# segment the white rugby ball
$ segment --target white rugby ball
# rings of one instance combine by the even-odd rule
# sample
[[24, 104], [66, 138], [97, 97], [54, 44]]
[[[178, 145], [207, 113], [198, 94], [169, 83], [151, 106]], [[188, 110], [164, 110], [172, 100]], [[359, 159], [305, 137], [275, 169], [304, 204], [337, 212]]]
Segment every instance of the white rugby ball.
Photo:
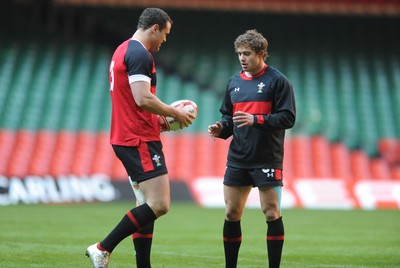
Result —
[[[161, 132], [168, 131], [172, 131], [181, 130], [180, 124], [174, 120], [174, 118], [166, 116], [159, 116], [159, 120], [160, 128]], [[175, 107], [179, 107], [181, 106], [187, 111], [197, 117], [198, 112], [198, 108], [196, 103], [190, 100], [178, 100], [169, 105]]]

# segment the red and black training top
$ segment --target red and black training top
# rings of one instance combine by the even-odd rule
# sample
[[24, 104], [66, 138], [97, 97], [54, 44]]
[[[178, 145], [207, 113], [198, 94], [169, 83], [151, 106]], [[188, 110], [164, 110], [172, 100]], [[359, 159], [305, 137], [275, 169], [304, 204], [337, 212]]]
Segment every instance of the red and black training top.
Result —
[[[229, 149], [227, 166], [239, 168], [273, 168], [282, 169], [283, 163], [285, 130], [294, 126], [296, 114], [295, 99], [293, 88], [288, 79], [280, 72], [276, 69], [266, 65], [261, 72], [253, 76], [249, 76], [242, 71], [231, 77], [228, 83], [220, 109], [222, 117], [223, 130], [219, 137], [225, 139], [233, 135]], [[238, 123], [233, 123], [232, 118], [236, 111], [248, 112], [254, 116], [254, 125], [250, 127], [237, 128]]]
[[114, 145], [129, 146], [139, 146], [142, 142], [156, 141], [160, 141], [160, 129], [157, 115], [140, 108], [136, 103], [133, 96], [130, 84], [137, 81], [149, 82], [151, 93], [156, 95], [156, 72], [155, 63], [152, 55], [141, 42], [135, 39], [129, 39], [122, 43], [115, 51], [112, 57], [109, 74], [110, 84], [110, 91], [112, 103], [112, 108], [110, 138], [110, 143]]

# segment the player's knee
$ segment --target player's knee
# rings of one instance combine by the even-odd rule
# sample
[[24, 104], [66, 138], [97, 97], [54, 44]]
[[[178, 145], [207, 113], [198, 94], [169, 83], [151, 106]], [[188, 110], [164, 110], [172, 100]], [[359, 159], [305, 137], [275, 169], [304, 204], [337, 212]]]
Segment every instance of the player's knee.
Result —
[[154, 204], [149, 204], [154, 213], [157, 217], [157, 218], [164, 215], [168, 213], [170, 207], [168, 202], [162, 202]]
[[275, 209], [267, 209], [264, 211], [263, 212], [265, 216], [267, 221], [272, 221], [278, 219], [280, 217], [280, 213], [279, 210]]
[[239, 210], [235, 209], [227, 209], [226, 212], [226, 219], [229, 221], [239, 221], [241, 218], [241, 214]]

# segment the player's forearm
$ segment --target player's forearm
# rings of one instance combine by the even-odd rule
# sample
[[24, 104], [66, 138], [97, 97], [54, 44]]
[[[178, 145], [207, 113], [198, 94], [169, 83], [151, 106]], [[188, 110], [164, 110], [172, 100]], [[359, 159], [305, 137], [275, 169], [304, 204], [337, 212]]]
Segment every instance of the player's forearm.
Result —
[[154, 95], [150, 95], [144, 96], [138, 104], [139, 107], [149, 112], [160, 115], [173, 117], [174, 119], [177, 115], [176, 108], [174, 108], [162, 102], [159, 98]]

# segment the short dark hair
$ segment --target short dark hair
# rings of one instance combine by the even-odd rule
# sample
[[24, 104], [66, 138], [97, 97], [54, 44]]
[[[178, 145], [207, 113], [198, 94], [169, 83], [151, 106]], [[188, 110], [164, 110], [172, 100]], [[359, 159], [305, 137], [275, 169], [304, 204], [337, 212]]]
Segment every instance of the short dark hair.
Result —
[[137, 29], [141, 29], [145, 30], [149, 29], [152, 25], [158, 24], [160, 28], [160, 31], [164, 29], [169, 21], [172, 25], [172, 20], [166, 12], [159, 8], [146, 8], [142, 13], [139, 18]]
[[266, 54], [266, 58], [268, 55], [268, 50], [267, 52], [268, 46], [268, 42], [266, 38], [260, 33], [256, 30], [255, 29], [253, 30], [248, 30], [243, 34], [237, 37], [237, 38], [234, 43], [235, 50], [236, 52], [238, 48], [242, 46], [245, 46], [250, 48], [257, 53], [259, 53], [264, 50]]

